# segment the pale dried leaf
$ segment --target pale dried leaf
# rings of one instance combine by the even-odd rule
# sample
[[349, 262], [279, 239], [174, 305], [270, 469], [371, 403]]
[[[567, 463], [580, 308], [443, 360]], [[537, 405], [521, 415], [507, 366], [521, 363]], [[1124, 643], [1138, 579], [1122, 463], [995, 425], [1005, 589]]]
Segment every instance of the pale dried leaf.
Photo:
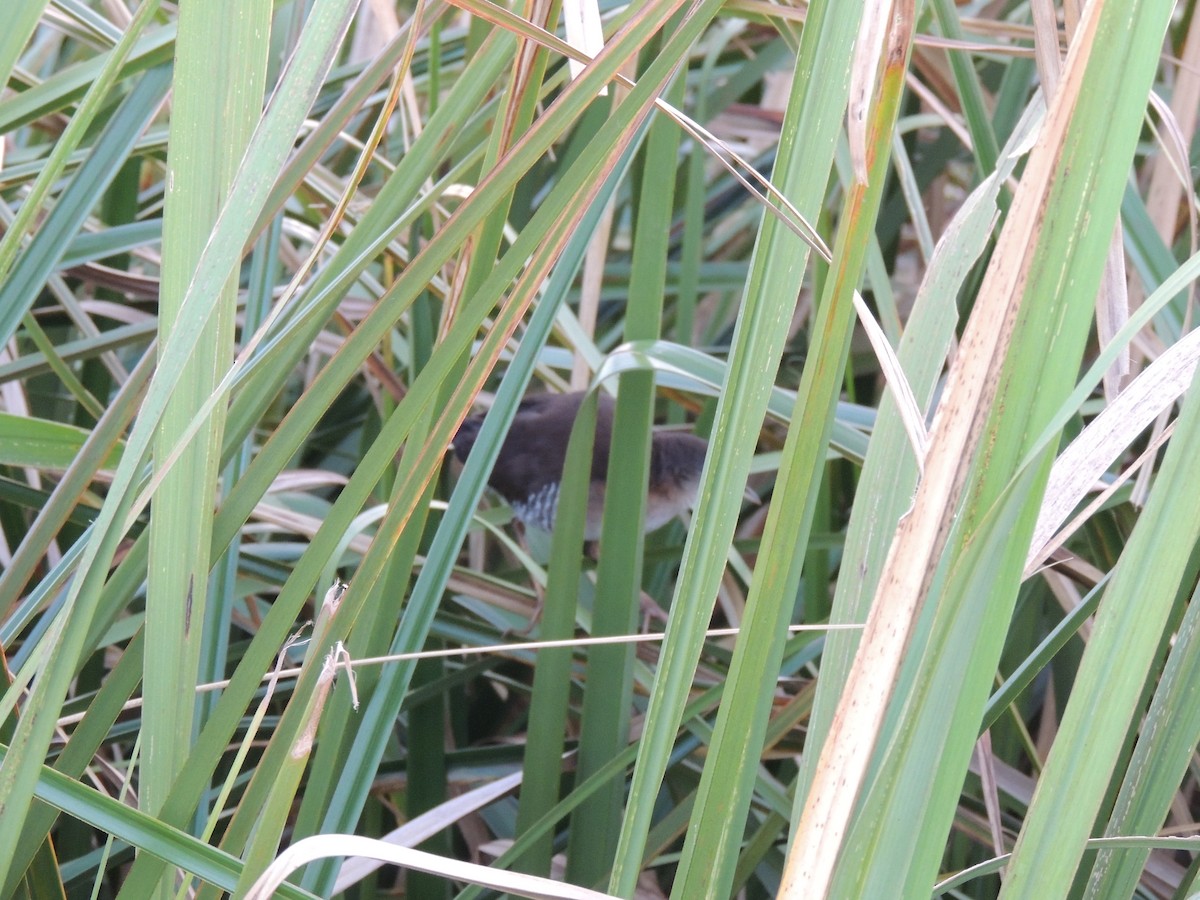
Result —
[[247, 900], [268, 900], [289, 875], [303, 865], [321, 859], [343, 856], [363, 856], [460, 881], [539, 900], [613, 900], [610, 895], [543, 878], [506, 871], [446, 858], [405, 847], [397, 847], [378, 840], [352, 835], [320, 835], [302, 839], [280, 854], [255, 882], [246, 894]]
[[852, 60], [847, 126], [852, 165], [856, 181], [864, 185], [868, 178], [868, 138], [867, 125], [880, 74], [892, 9], [891, 0], [870, 0], [865, 5]]
[[1145, 370], [1068, 445], [1054, 463], [1026, 565], [1026, 573], [1044, 557], [1044, 549], [1054, 532], [1085, 495], [1094, 487], [1101, 476], [1144, 430], [1176, 401], [1191, 384], [1200, 353], [1200, 330], [1194, 330], [1170, 347], [1150, 366]]
[[855, 310], [873, 348], [885, 378], [885, 382], [895, 401], [906, 433], [912, 446], [919, 471], [923, 471], [928, 442], [928, 435], [923, 414], [897, 356], [882, 329], [857, 291], [853, 291], [852, 299]]
[[[419, 844], [516, 789], [522, 781], [522, 773], [517, 772], [471, 789], [426, 811], [385, 835], [379, 840], [390, 845], [411, 847]], [[334, 895], [343, 892], [385, 864], [376, 858], [355, 856], [348, 859], [343, 863], [333, 890]]]
[[[1103, 347], [1107, 345], [1128, 321], [1130, 300], [1126, 275], [1123, 239], [1123, 226], [1118, 222], [1110, 245], [1103, 276], [1096, 300], [1096, 326], [1098, 343]], [[1118, 395], [1123, 379], [1130, 373], [1130, 354], [1127, 343], [1122, 348], [1114, 362], [1104, 373], [1103, 384], [1105, 397], [1110, 403]]]
[[[594, 0], [564, 0], [562, 7], [562, 15], [567, 41], [589, 59], [593, 58], [604, 48], [604, 39], [598, 3]], [[568, 65], [571, 79], [577, 78], [583, 70], [585, 63], [575, 58], [568, 58]]]

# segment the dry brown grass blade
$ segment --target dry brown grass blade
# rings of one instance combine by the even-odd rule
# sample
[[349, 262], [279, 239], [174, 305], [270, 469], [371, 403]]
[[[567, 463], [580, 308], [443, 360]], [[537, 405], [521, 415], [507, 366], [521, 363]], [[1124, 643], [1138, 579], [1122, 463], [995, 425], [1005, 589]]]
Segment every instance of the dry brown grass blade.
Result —
[[[864, 634], [826, 742], [788, 861], [781, 897], [826, 897], [855, 804], [860, 793], [897, 676], [933, 572], [944, 547], [995, 395], [1015, 322], [1044, 225], [1045, 209], [1075, 103], [1083, 90], [1083, 64], [1070, 67], [1053, 98], [1041, 136], [1030, 158], [956, 357], [931, 432], [930, 450], [911, 514], [902, 522], [891, 546]], [[1092, 16], [1078, 34], [1076, 51], [1083, 62], [1094, 41], [1098, 17]]]

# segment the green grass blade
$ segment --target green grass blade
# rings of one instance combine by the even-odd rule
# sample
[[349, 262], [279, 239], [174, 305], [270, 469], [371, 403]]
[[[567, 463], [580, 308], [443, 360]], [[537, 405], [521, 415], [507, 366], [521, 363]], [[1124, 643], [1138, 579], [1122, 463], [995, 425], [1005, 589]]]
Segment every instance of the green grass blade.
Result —
[[45, 8], [48, 4], [48, 0], [32, 1], [19, 4], [16, 8], [14, 17], [9, 19], [7, 27], [0, 38], [0, 84], [7, 84], [22, 51], [38, 24]]
[[[207, 244], [259, 116], [265, 85], [271, 3], [208, 3], [181, 9], [176, 51], [176, 77], [168, 152], [169, 187], [164, 212], [162, 289], [159, 308], [160, 346], [169, 347], [197, 263]], [[158, 811], [187, 757], [193, 726], [194, 695], [207, 605], [211, 526], [224, 417], [217, 413], [177, 461], [157, 491], [151, 523], [146, 615], [147, 647], [144, 684], [145, 788], [141, 799], [147, 810]], [[155, 439], [155, 462], [163, 465], [204, 399], [214, 390], [232, 354], [238, 283], [232, 278], [210, 299], [214, 312], [198, 336], [204, 351], [188, 361], [166, 406]], [[224, 75], [215, 87], [206, 76], [214, 67]]]
[[[1126, 834], [1149, 834], [1159, 831], [1200, 737], [1200, 722], [1194, 705], [1184, 699], [1199, 676], [1200, 655], [1197, 651], [1197, 619], [1200, 609], [1194, 593], [1173, 641], [1167, 663], [1142, 729], [1142, 735], [1126, 768], [1123, 782], [1105, 830], [1105, 836], [1115, 837]], [[1096, 855], [1085, 896], [1091, 898], [1133, 895], [1149, 855], [1148, 847], [1144, 852], [1103, 851]]]
[[[649, 467], [650, 431], [653, 420], [653, 372], [633, 372], [622, 378], [612, 425], [614, 439], [609, 460], [591, 632], [595, 636], [627, 634], [635, 630], [639, 614]], [[650, 128], [639, 169], [642, 179], [635, 231], [637, 241], [630, 282], [630, 301], [625, 323], [625, 340], [652, 340], [659, 336], [676, 163], [680, 136], [675, 124], [660, 118]], [[581, 781], [596, 772], [628, 743], [632, 703], [634, 647], [611, 645], [589, 648], [576, 776]], [[599, 883], [611, 868], [625, 795], [623, 782], [614, 782], [577, 809], [572, 819], [568, 849], [568, 879], [579, 884]], [[677, 78], [667, 94], [676, 103], [683, 85]]]
[[0, 282], [7, 275], [36, 212], [41, 209], [43, 201], [60, 176], [67, 159], [79, 144], [95, 119], [134, 43], [158, 8], [158, 0], [146, 0], [140, 7], [118, 44], [105, 62], [102, 70], [73, 116], [62, 136], [55, 144], [29, 193], [23, 200], [20, 210], [0, 241]]
[[[976, 365], [999, 376], [996, 398], [957, 413], [986, 427], [979, 444], [987, 456], [967, 473], [976, 438], [964, 427], [965, 444], [954, 444], [949, 416], [939, 432], [937, 424], [913, 513], [900, 530], [881, 592], [911, 624], [869, 622], [855, 668], [863, 678], [842, 706], [872, 711], [887, 734], [880, 697], [887, 697], [906, 643], [905, 629], [920, 625], [908, 657], [923, 660], [904, 669], [892, 710], [904, 709], [905, 741], [888, 745], [868, 783], [873, 787], [851, 828], [844, 853], [835, 849], [856, 795], [843, 767], [831, 767], [854, 755], [857, 770], [865, 727], [855, 714], [841, 723], [856, 734], [854, 749], [832, 731], [801, 828], [803, 852], [793, 853], [789, 896], [859, 889], [865, 878], [884, 879], [894, 888], [898, 872], [907, 872], [907, 890], [923, 891], [933, 880], [976, 733], [963, 718], [987, 697], [1021, 575], [1010, 567], [1025, 548], [1034, 515], [1032, 508], [1016, 514], [1013, 528], [991, 532], [997, 542], [987, 563], [992, 575], [987, 603], [953, 588], [974, 577], [964, 571], [947, 582], [927, 565], [926, 550], [939, 555], [948, 535], [951, 560], [971, 546], [976, 526], [1010, 488], [1009, 481], [1037, 433], [1064, 400], [1074, 380], [1091, 317], [1091, 303], [1138, 128], [1166, 5], [1150, 5], [1137, 17], [1138, 33], [1131, 38], [1118, 14], [1100, 17], [1101, 30], [1078, 39], [1096, 41], [1068, 59], [1076, 67], [1063, 82], [1012, 208], [1021, 218], [1007, 222], [963, 345], [973, 349], [962, 353], [943, 399], [944, 408], [968, 381], [957, 379]], [[1004, 318], [1014, 323], [1011, 338], [982, 319], [999, 288], [1014, 302], [1035, 297]], [[843, 860], [830, 887], [818, 873], [840, 853]], [[884, 862], [868, 871], [853, 864], [863, 851]], [[918, 621], [921, 595], [932, 599], [929, 619]], [[1033, 497], [1040, 496], [1044, 481], [1024, 474]], [[1044, 455], [1024, 470], [1045, 475], [1048, 460]], [[956, 493], [963, 477], [966, 507], [958, 513]], [[921, 693], [918, 702], [907, 693], [910, 676]], [[928, 778], [931, 759], [942, 767], [936, 781]], [[915, 824], [901, 831], [886, 826], [898, 820]], [[1134, 69], [1111, 65], [1116, 57], [1129, 60]], [[943, 480], [942, 461], [957, 474]], [[922, 505], [938, 495], [939, 510]], [[959, 718], [945, 716], [947, 707], [960, 710]], [[1106, 87], [1096, 94], [1100, 69]], [[1045, 237], [1030, 238], [1035, 223]], [[962, 397], [984, 398], [968, 388]], [[836, 822], [826, 813], [838, 806]], [[1069, 282], [1080, 292], [1061, 290]], [[1016, 279], [1013, 268], [1029, 273]]]
[[728, 676], [733, 703], [723, 704], [696, 801], [696, 811], [703, 825], [689, 831], [674, 890], [675, 897], [726, 896], [732, 884], [741, 828], [749, 807], [761, 746], [775, 694], [775, 672], [779, 671], [804, 559], [794, 548], [808, 543], [833, 420], [856, 318], [852, 302], [871, 246], [885, 179], [890, 163], [890, 148], [907, 60], [907, 49], [901, 57], [888, 59], [869, 128], [867, 154], [872, 163], [867, 184], [854, 184], [847, 192], [830, 273], [812, 328], [819, 341], [818, 353], [805, 367], [775, 489], [776, 502], [766, 523], [756, 575], [751, 585], [742, 632]]
[[[774, 364], [781, 354], [784, 334], [777, 323], [787, 318], [808, 254], [808, 247], [773, 218], [767, 217], [759, 234], [744, 306], [733, 341], [728, 380], [718, 405], [697, 509], [690, 532], [645, 727], [610, 886], [612, 893], [631, 895], [640, 870], [654, 803], [676, 733], [733, 530], [750, 463], [750, 455], [767, 406]], [[860, 10], [844, 6], [812, 5], [782, 134], [775, 182], [810, 222], [823, 195], [828, 173], [811, 166], [812, 159], [829, 159], [845, 105], [837, 85], [848, 85], [849, 47]]]
[[118, 171], [160, 104], [170, 81], [170, 72], [164, 68], [147, 73], [141, 78], [116, 113], [109, 119], [83, 165], [78, 169], [31, 241], [17, 258], [0, 290], [0, 342], [7, 342], [15, 332], [23, 316], [28, 312], [49, 275], [54, 271], [63, 252]]

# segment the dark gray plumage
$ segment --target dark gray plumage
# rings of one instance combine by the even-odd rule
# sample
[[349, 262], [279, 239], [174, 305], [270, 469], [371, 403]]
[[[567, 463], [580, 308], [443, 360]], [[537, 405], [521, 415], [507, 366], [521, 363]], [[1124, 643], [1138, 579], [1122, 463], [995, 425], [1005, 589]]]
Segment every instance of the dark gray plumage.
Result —
[[[512, 507], [516, 516], [528, 524], [552, 531], [570, 431], [585, 395], [581, 391], [563, 394], [532, 394], [521, 402], [488, 482]], [[708, 442], [691, 434], [657, 429], [652, 436], [646, 530], [654, 530], [694, 505]], [[602, 394], [597, 417], [596, 442], [593, 455], [585, 539], [598, 540], [612, 436], [614, 400]], [[482, 425], [482, 415], [465, 420], [454, 440], [453, 449], [461, 461], [466, 459]]]

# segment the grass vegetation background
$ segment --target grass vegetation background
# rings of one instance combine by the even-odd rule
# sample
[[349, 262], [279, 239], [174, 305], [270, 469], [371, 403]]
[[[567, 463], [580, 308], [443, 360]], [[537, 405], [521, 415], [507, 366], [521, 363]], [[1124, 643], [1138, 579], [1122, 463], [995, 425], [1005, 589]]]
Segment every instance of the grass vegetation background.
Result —
[[[863, 0], [599, 3], [345, 0], [18, 0], [0, 37], [0, 642], [6, 663], [0, 735], [0, 894], [25, 897], [270, 896], [275, 871], [278, 896], [472, 896], [767, 897], [1187, 897], [1196, 890], [1197, 634], [1200, 409], [1192, 284], [1200, 271], [1193, 155], [1200, 94], [1200, 25], [1193, 0]], [[487, 472], [524, 392], [619, 387], [616, 445], [599, 553], [582, 554], [581, 503], [565, 498], [555, 535], [519, 534], [485, 490]], [[651, 423], [685, 424], [711, 439], [699, 503], [692, 520], [640, 538]], [[448, 466], [445, 449], [464, 416], [491, 409], [468, 465]], [[591, 421], [585, 412], [571, 450], [563, 493], [581, 495]], [[645, 632], [655, 641], [538, 645]], [[405, 863], [405, 875], [366, 863], [373, 856]]]

